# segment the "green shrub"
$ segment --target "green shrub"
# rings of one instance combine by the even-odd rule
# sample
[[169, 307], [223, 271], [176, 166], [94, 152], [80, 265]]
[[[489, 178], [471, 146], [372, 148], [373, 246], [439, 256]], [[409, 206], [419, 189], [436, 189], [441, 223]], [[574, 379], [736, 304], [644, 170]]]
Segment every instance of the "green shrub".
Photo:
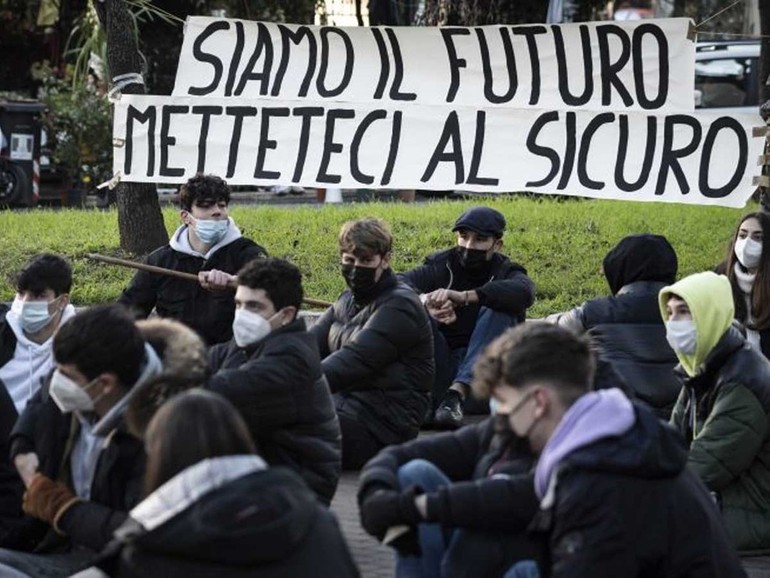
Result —
[[[364, 216], [379, 216], [391, 224], [395, 237], [394, 268], [398, 271], [417, 266], [427, 254], [451, 246], [454, 242], [451, 225], [463, 209], [482, 202], [500, 210], [508, 220], [504, 252], [526, 267], [537, 286], [537, 301], [530, 312], [533, 317], [568, 308], [608, 291], [600, 263], [607, 251], [625, 235], [640, 232], [664, 234], [679, 254], [680, 276], [711, 268], [722, 259], [731, 233], [744, 210], [654, 203], [649, 204], [612, 201], [556, 201], [546, 198], [508, 197], [459, 202], [441, 201], [415, 204], [375, 203], [293, 207], [273, 206], [233, 206], [231, 212], [244, 234], [266, 247], [272, 256], [284, 257], [296, 263], [304, 273], [307, 297], [332, 301], [345, 286], [339, 273], [336, 238], [342, 222]], [[131, 270], [88, 261], [86, 253], [101, 253], [125, 258], [118, 249], [117, 212], [37, 211], [0, 213], [0, 240], [4, 256], [0, 264], [0, 300], [12, 300], [13, 290], [6, 279], [31, 255], [44, 251], [59, 253], [72, 260], [75, 277], [73, 299], [78, 305], [114, 300], [133, 275]], [[170, 232], [179, 224], [178, 210], [168, 207], [163, 213]]]

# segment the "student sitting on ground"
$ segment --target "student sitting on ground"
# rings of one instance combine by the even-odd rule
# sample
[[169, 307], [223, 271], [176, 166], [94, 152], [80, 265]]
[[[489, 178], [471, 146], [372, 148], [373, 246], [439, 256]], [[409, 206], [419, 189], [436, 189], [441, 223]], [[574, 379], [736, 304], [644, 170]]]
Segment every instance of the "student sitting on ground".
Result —
[[652, 408], [658, 416], [667, 421], [682, 386], [673, 371], [678, 360], [666, 340], [665, 327], [661, 320], [658, 304], [658, 293], [665, 285], [675, 282], [678, 264], [676, 253], [665, 237], [651, 234], [638, 234], [625, 237], [603, 259], [603, 268], [612, 296], [593, 299], [568, 312], [549, 316], [545, 319], [581, 334], [587, 332], [598, 346], [601, 362], [609, 364], [630, 390], [632, 395]]
[[329, 505], [336, 489], [341, 467], [341, 437], [339, 423], [327, 381], [323, 374], [316, 339], [306, 331], [305, 322], [298, 314], [303, 299], [302, 276], [298, 268], [285, 260], [267, 258], [254, 260], [239, 271], [235, 297], [236, 311], [233, 326], [234, 340], [211, 348], [209, 357], [212, 376], [207, 387], [228, 399], [240, 411], [263, 458], [271, 465], [284, 465], [299, 473], [324, 504]]
[[179, 198], [181, 207], [180, 216], [183, 224], [174, 232], [168, 245], [155, 250], [146, 259], [146, 264], [199, 275], [200, 284], [183, 279], [142, 271], [138, 271], [119, 299], [120, 303], [130, 308], [141, 317], [146, 317], [155, 309], [158, 315], [180, 321], [197, 331], [208, 345], [224, 342], [232, 338], [232, 323], [235, 311], [230, 285], [233, 275], [248, 262], [267, 254], [263, 248], [243, 236], [228, 212], [231, 191], [225, 180], [213, 175], [196, 175], [181, 187]]
[[[359, 575], [333, 514], [318, 504], [315, 496], [294, 472], [283, 468], [271, 468], [256, 453], [245, 422], [233, 406], [219, 395], [203, 390], [193, 390], [176, 396], [162, 406], [152, 419], [145, 434], [148, 456], [144, 487], [147, 497], [133, 509], [96, 565], [106, 575], [115, 578], [140, 578], [160, 576], [183, 576], [187, 578], [235, 577], [276, 578], [355, 577]], [[82, 573], [83, 577], [97, 575], [91, 569]]]
[[770, 215], [764, 212], [756, 212], [743, 216], [733, 235], [725, 261], [717, 268], [717, 272], [726, 275], [731, 283], [736, 319], [743, 324], [749, 344], [770, 359], [770, 251], [764, 252], [764, 238], [770, 239]]
[[533, 578], [539, 575], [555, 578], [678, 578], [683, 576], [738, 577], [745, 575], [710, 494], [687, 464], [687, 451], [679, 435], [643, 406], [635, 406], [617, 389], [589, 392], [595, 362], [588, 341], [564, 329], [543, 323], [515, 328], [502, 336], [486, 350], [475, 369], [474, 389], [489, 390], [498, 404], [498, 411], [515, 434], [525, 438], [539, 456], [534, 475], [534, 489], [541, 507], [530, 527], [533, 537], [542, 539], [548, 552], [538, 574], [531, 563], [519, 563], [505, 578]]
[[714, 494], [723, 516], [726, 527], [741, 554], [770, 553], [770, 460], [770, 362], [756, 349], [750, 345], [733, 322], [734, 312], [731, 288], [727, 277], [710, 272], [694, 274], [661, 290], [659, 300], [661, 314], [666, 323], [668, 339], [680, 362], [677, 372], [683, 385], [670, 421], [681, 432], [689, 446], [689, 466]]
[[75, 311], [68, 298], [72, 283], [72, 272], [69, 263], [60, 257], [52, 254], [43, 254], [31, 258], [17, 275], [15, 281], [16, 295], [10, 310], [0, 303], [0, 539], [18, 523], [22, 515], [20, 508], [23, 484], [9, 458], [9, 436], [18, 416], [37, 391], [54, 366], [52, 350], [53, 337], [59, 326], [74, 316]]
[[399, 275], [401, 279], [419, 292], [432, 321], [435, 344], [436, 376], [433, 388], [432, 410], [428, 421], [440, 427], [455, 429], [463, 424], [463, 405], [469, 393], [473, 363], [485, 346], [506, 329], [524, 321], [527, 309], [534, 301], [534, 286], [525, 269], [500, 253], [506, 222], [502, 214], [490, 207], [474, 207], [462, 213], [451, 230], [456, 233], [455, 247], [428, 256], [422, 266]]
[[0, 576], [16, 576], [14, 569], [34, 578], [67, 575], [91, 561], [111, 538], [114, 531], [141, 497], [141, 484], [145, 463], [144, 444], [126, 431], [123, 418], [126, 407], [158, 378], [167, 374], [162, 362], [174, 355], [180, 356], [169, 367], [183, 367], [192, 377], [197, 367], [199, 381], [205, 369], [202, 341], [194, 332], [181, 324], [166, 320], [141, 322], [173, 324], [179, 328], [157, 351], [147, 343], [136, 323], [119, 305], [89, 307], [60, 327], [54, 338], [53, 350], [56, 366], [49, 383], [41, 389], [25, 408], [11, 435], [11, 454], [26, 488], [22, 506], [28, 518], [4, 539], [0, 551]]
[[367, 218], [344, 223], [339, 236], [341, 271], [349, 288], [324, 314], [310, 330], [317, 340], [323, 361], [322, 367], [333, 394], [342, 433], [342, 469], [358, 469], [383, 447], [415, 438], [429, 405], [429, 393], [434, 375], [433, 345], [429, 319], [417, 295], [407, 286], [397, 280], [390, 267], [392, 236], [386, 224], [378, 219]]

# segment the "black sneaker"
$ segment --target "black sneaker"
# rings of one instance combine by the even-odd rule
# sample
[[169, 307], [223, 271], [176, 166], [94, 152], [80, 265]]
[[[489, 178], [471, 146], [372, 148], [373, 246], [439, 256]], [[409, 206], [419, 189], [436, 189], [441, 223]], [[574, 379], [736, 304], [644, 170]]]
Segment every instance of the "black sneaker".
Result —
[[457, 429], [463, 425], [463, 412], [462, 408], [463, 400], [459, 393], [453, 390], [449, 390], [446, 394], [437, 408], [434, 415], [434, 423], [436, 426], [448, 429]]

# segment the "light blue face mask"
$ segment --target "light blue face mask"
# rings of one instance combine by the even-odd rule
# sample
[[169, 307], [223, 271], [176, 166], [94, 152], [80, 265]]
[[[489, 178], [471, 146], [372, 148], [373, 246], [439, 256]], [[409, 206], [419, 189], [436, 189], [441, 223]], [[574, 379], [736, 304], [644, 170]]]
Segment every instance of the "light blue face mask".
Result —
[[29, 335], [35, 334], [47, 326], [53, 319], [53, 315], [49, 313], [49, 305], [58, 299], [58, 297], [49, 303], [46, 301], [23, 301], [17, 296], [14, 300], [11, 309], [17, 316], [24, 332]]
[[229, 224], [229, 219], [220, 220], [200, 219], [194, 219], [195, 226], [194, 224], [195, 231], [199, 239], [206, 245], [214, 245], [220, 241], [226, 234]]

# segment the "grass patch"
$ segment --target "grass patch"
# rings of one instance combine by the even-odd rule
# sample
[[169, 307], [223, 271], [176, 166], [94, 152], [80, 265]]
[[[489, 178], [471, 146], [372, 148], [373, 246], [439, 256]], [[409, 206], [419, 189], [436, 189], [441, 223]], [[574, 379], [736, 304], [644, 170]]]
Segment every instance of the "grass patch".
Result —
[[[607, 251], [627, 234], [646, 232], [666, 235], [679, 255], [680, 276], [711, 268], [722, 259], [734, 227], [745, 210], [656, 203], [574, 200], [560, 201], [547, 198], [508, 197], [483, 199], [483, 203], [502, 211], [508, 222], [504, 252], [525, 266], [537, 286], [537, 301], [530, 313], [534, 317], [569, 308], [608, 291], [600, 263]], [[417, 204], [367, 203], [332, 206], [234, 206], [230, 212], [244, 233], [268, 249], [271, 255], [289, 259], [303, 270], [307, 297], [333, 301], [345, 286], [339, 273], [336, 238], [342, 222], [364, 216], [377, 216], [390, 222], [395, 236], [394, 265], [397, 272], [418, 265], [426, 254], [451, 246], [454, 242], [450, 228], [461, 211], [482, 201], [439, 201]], [[132, 270], [95, 263], [86, 258], [87, 252], [129, 257], [120, 253], [116, 211], [36, 210], [23, 212], [0, 212], [0, 300], [10, 301], [14, 293], [8, 278], [32, 255], [46, 251], [60, 254], [71, 260], [74, 270], [73, 300], [78, 306], [115, 300], [133, 275]], [[163, 215], [170, 233], [179, 223], [177, 209], [166, 208]]]

